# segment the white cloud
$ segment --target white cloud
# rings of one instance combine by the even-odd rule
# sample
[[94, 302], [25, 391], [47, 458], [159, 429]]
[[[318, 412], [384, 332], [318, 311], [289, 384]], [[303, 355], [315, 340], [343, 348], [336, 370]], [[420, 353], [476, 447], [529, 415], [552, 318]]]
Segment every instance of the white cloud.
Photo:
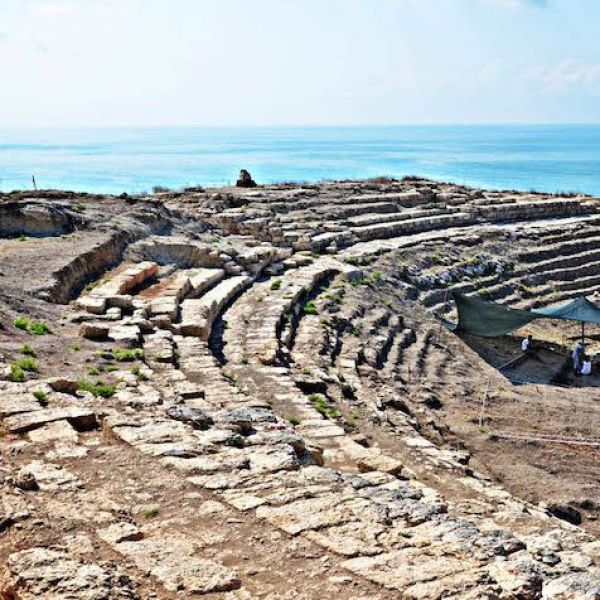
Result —
[[530, 68], [520, 74], [518, 81], [527, 85], [541, 86], [547, 93], [562, 93], [570, 91], [574, 88], [594, 93], [600, 93], [600, 63], [582, 62], [572, 58], [565, 58], [552, 65]]
[[66, 3], [60, 2], [44, 2], [34, 7], [34, 11], [39, 14], [49, 16], [61, 16], [70, 13], [72, 9], [72, 6]]
[[513, 9], [525, 7], [533, 7], [544, 8], [550, 6], [550, 0], [486, 0], [491, 3]]

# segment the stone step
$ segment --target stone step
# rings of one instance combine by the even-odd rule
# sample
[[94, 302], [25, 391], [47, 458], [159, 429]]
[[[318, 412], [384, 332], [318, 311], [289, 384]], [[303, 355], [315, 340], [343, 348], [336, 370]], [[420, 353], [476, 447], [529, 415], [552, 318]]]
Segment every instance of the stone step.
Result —
[[376, 239], [396, 237], [423, 232], [431, 230], [470, 224], [474, 222], [473, 216], [469, 213], [464, 213], [461, 212], [450, 215], [444, 215], [407, 220], [360, 227], [351, 227], [350, 231], [354, 234], [362, 241], [368, 241]]
[[528, 220], [544, 217], [565, 216], [577, 215], [584, 212], [584, 208], [579, 200], [547, 200], [535, 202], [522, 202], [502, 204], [495, 204], [484, 206], [477, 206], [476, 213], [486, 219], [493, 222], [497, 221], [527, 219]]
[[401, 212], [388, 213], [384, 214], [372, 213], [372, 212], [358, 216], [349, 218], [347, 222], [349, 226], [362, 226], [380, 224], [426, 217], [447, 214], [452, 214], [458, 212], [458, 210], [452, 210], [441, 208], [434, 208], [432, 209], [408, 210]]
[[422, 204], [431, 203], [432, 199], [430, 196], [423, 196], [418, 192], [413, 190], [395, 193], [369, 194], [352, 195], [338, 199], [336, 203], [343, 204], [353, 204], [358, 203], [362, 204], [388, 202], [392, 202], [406, 208], [412, 208]]
[[237, 295], [251, 284], [252, 280], [247, 276], [235, 276], [224, 280], [198, 299], [186, 299], [181, 304], [181, 323], [174, 326], [175, 332], [184, 335], [197, 336], [205, 340], [209, 338], [214, 320], [227, 304], [233, 300]]

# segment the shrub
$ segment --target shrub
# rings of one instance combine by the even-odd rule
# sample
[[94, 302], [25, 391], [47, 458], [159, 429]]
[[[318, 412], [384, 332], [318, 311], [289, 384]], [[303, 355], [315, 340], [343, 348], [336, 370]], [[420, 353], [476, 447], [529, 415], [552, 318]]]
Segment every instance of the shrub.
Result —
[[88, 375], [92, 376], [96, 376], [100, 374], [100, 370], [98, 368], [94, 367], [90, 367], [87, 372], [88, 372]]
[[270, 288], [273, 291], [279, 290], [281, 288], [282, 282], [281, 280], [275, 280], [271, 283]]
[[332, 406], [327, 399], [323, 395], [319, 394], [312, 394], [307, 397], [317, 412], [324, 416], [328, 418], [335, 418], [339, 417], [341, 413], [336, 408]]
[[76, 352], [77, 352], [81, 350], [81, 344], [79, 343], [74, 343], [71, 347], [72, 350]]
[[23, 382], [25, 379], [25, 373], [22, 368], [15, 364], [10, 364], [10, 380], [14, 382]]
[[342, 298], [340, 294], [336, 293], [328, 293], [323, 295], [323, 298], [331, 301], [336, 303], [340, 303], [342, 302]]
[[36, 335], [46, 335], [51, 333], [51, 329], [49, 327], [45, 322], [41, 321], [37, 321], [30, 324], [29, 328], [29, 332]]
[[318, 310], [317, 309], [314, 301], [310, 299], [304, 306], [303, 310], [304, 314], [309, 315], [314, 315], [318, 314]]
[[237, 376], [233, 373], [227, 372], [223, 372], [223, 376], [231, 382], [235, 383], [237, 380]]
[[48, 405], [48, 397], [46, 393], [42, 390], [33, 390], [33, 395], [40, 404], [40, 405], [45, 406], [44, 407]]
[[36, 359], [30, 356], [26, 356], [17, 360], [14, 364], [18, 367], [24, 371], [31, 372], [39, 372], [39, 367]]
[[78, 203], [74, 205], [73, 210], [80, 213], [84, 211], [85, 209], [85, 205], [81, 203]]
[[376, 270], [374, 271], [373, 272], [371, 278], [374, 281], [378, 281], [382, 279], [382, 275], [381, 271], [377, 270]]
[[30, 322], [28, 318], [23, 316], [17, 316], [13, 322], [14, 326], [19, 329], [27, 331], [29, 327]]
[[17, 316], [13, 322], [14, 326], [20, 329], [36, 335], [45, 335], [52, 333], [49, 327], [44, 321], [32, 321], [25, 316]]
[[131, 367], [131, 371], [135, 376], [138, 381], [146, 381], [149, 379], [147, 375], [143, 372], [141, 370], [139, 366], [137, 366], [132, 368]]
[[350, 330], [351, 335], [356, 336], [360, 336], [360, 335], [362, 332], [362, 324], [357, 324], [359, 325], [353, 325]]
[[290, 415], [287, 419], [288, 421], [291, 425], [296, 426], [300, 424], [301, 423], [301, 419], [298, 417], [294, 415]]
[[143, 350], [139, 348], [132, 349], [116, 348], [112, 348], [111, 354], [113, 359], [119, 362], [130, 362], [134, 360], [143, 358], [144, 354]]
[[144, 517], [149, 519], [154, 518], [159, 515], [159, 509], [155, 507], [143, 511], [143, 513], [142, 513]]
[[92, 393], [95, 396], [99, 396], [105, 398], [109, 398], [116, 393], [116, 388], [114, 385], [106, 384], [101, 380], [97, 380], [95, 383], [84, 380], [80, 380], [78, 383], [78, 389]]
[[20, 348], [20, 353], [26, 356], [36, 357], [36, 353], [34, 349], [31, 345], [27, 344], [25, 344]]

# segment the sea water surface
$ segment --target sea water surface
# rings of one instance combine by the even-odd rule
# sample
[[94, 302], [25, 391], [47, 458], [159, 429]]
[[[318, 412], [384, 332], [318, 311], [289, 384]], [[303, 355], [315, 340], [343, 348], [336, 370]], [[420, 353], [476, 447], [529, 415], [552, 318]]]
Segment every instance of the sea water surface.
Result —
[[214, 128], [204, 127], [46, 129], [0, 129], [0, 191], [31, 188], [34, 174], [39, 188], [54, 188], [103, 193], [149, 192], [157, 185], [173, 188], [196, 185], [216, 186], [234, 183], [240, 168], [247, 168], [259, 184], [288, 181], [307, 182], [336, 179], [415, 175], [463, 184], [499, 189], [536, 190], [551, 192], [584, 192], [600, 196], [600, 125], [431, 126]]

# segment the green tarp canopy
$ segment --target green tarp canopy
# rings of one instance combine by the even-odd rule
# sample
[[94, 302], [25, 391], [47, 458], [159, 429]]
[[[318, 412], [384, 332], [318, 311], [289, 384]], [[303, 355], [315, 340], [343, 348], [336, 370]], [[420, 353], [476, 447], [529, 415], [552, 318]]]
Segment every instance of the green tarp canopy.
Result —
[[584, 297], [579, 297], [570, 302], [542, 309], [529, 310], [513, 309], [497, 303], [488, 302], [475, 297], [468, 297], [456, 292], [451, 292], [457, 306], [458, 318], [458, 323], [445, 323], [450, 330], [465, 332], [484, 337], [499, 337], [519, 328], [537, 319], [546, 318], [578, 321], [584, 323], [591, 323], [600, 324], [600, 308]]

